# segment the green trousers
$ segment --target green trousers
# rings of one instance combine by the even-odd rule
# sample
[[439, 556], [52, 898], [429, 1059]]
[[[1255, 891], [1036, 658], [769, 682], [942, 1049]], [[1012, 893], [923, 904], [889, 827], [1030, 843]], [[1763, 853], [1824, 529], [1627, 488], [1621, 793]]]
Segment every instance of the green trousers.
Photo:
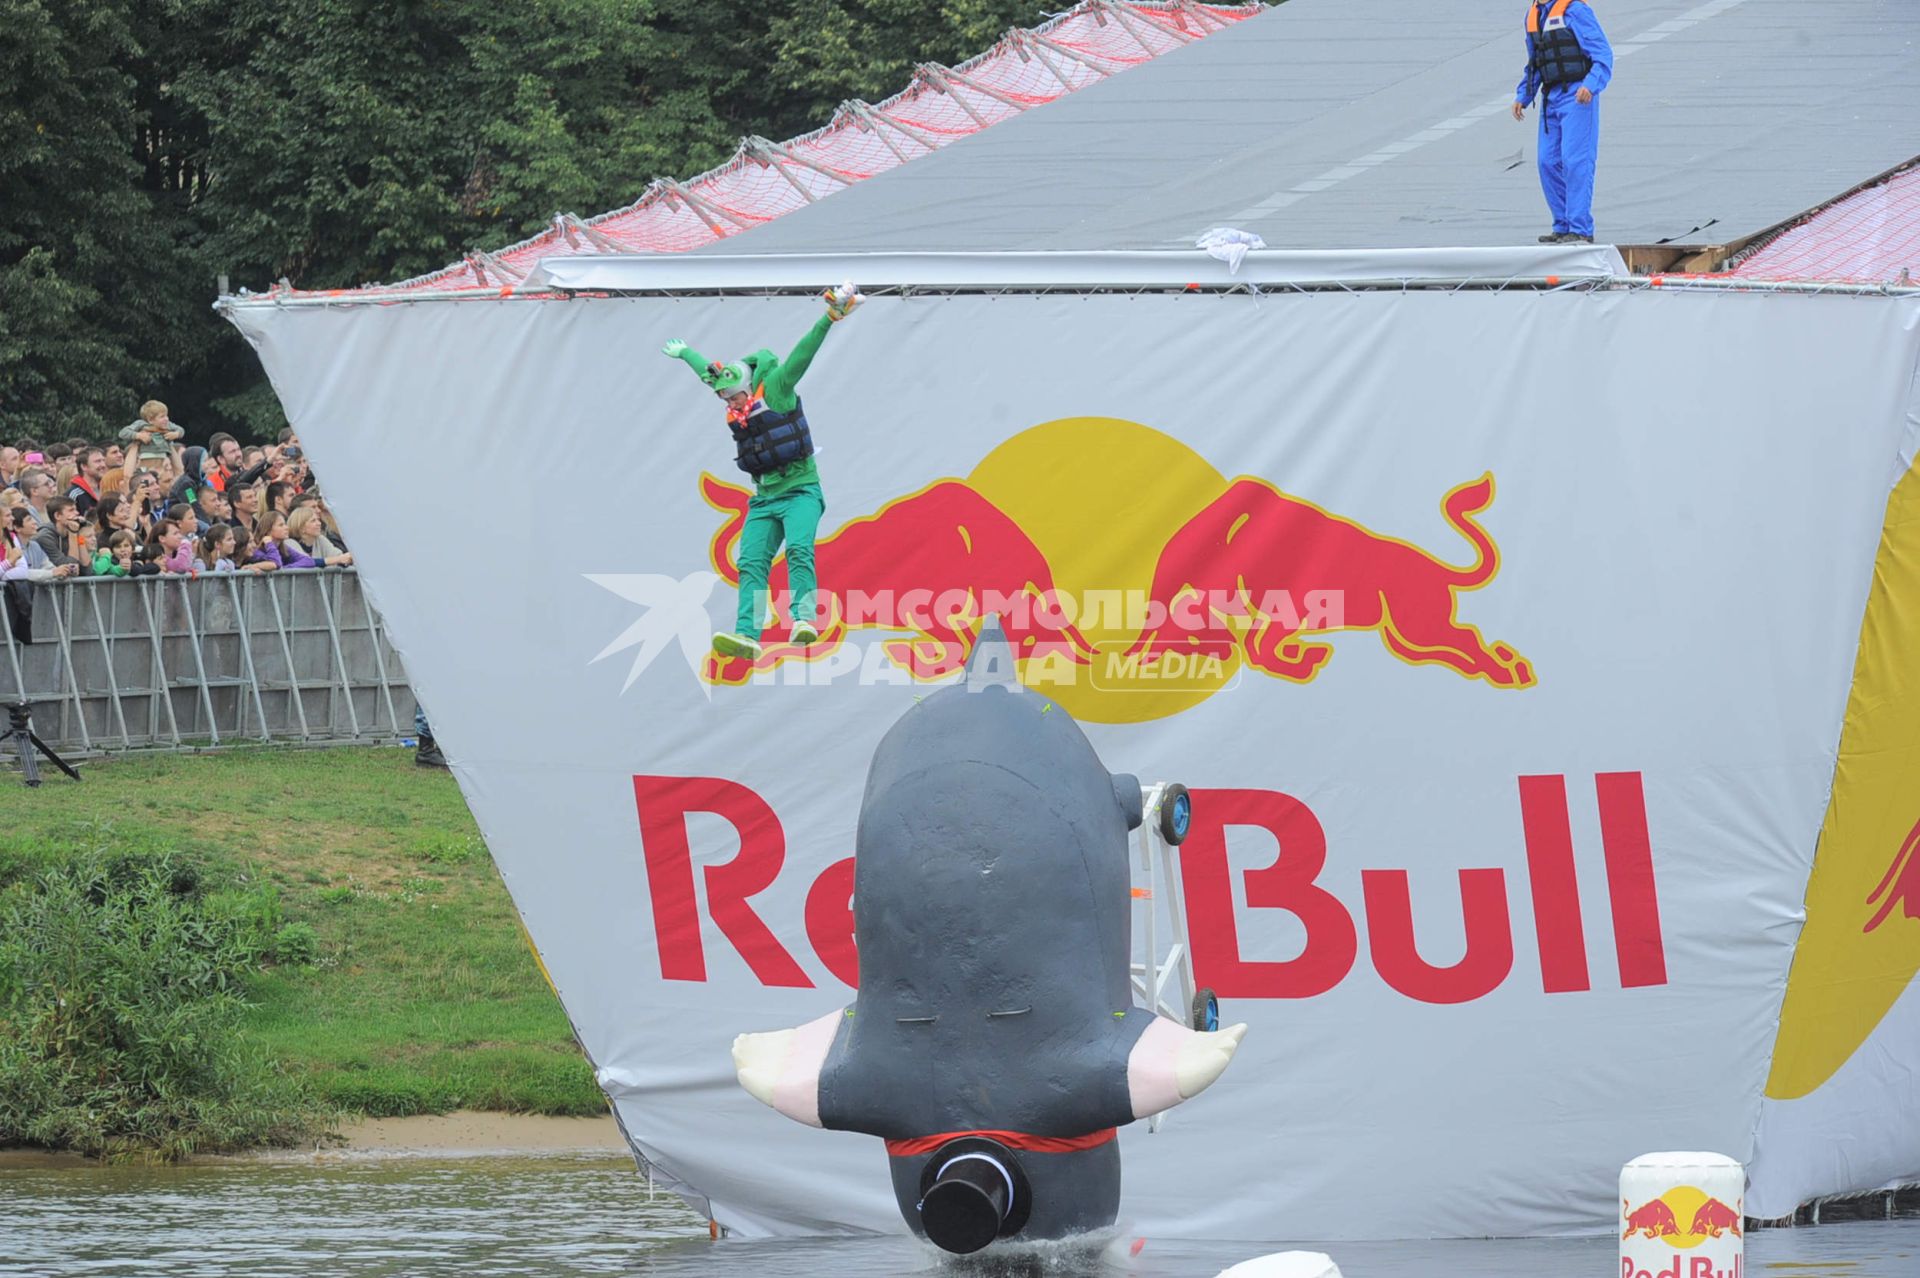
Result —
[[765, 618], [769, 616], [768, 581], [774, 558], [784, 539], [788, 568], [788, 585], [792, 595], [791, 619], [814, 621], [816, 587], [814, 540], [824, 509], [824, 497], [819, 484], [804, 484], [773, 497], [751, 497], [739, 545], [739, 594], [736, 634], [757, 641]]

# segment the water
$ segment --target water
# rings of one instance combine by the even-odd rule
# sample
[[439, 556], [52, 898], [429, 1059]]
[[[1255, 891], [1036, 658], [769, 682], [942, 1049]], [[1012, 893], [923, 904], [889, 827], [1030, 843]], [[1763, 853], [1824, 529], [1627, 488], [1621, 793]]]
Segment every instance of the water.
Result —
[[[893, 1278], [898, 1275], [985, 1278], [1202, 1278], [1274, 1246], [1148, 1240], [1135, 1257], [1125, 1248], [1043, 1248], [984, 1263], [955, 1263], [904, 1237], [709, 1241], [705, 1223], [664, 1192], [650, 1199], [644, 1183], [626, 1159], [467, 1159], [452, 1161], [397, 1159], [331, 1164], [197, 1166], [174, 1169], [92, 1168], [0, 1169], [0, 1277], [21, 1278], [168, 1274], [210, 1278], [321, 1278], [622, 1275], [637, 1278], [818, 1278]], [[1619, 1272], [1613, 1238], [1325, 1244], [1348, 1278], [1606, 1278]], [[1915, 1278], [1920, 1275], [1920, 1220], [1894, 1220], [1757, 1232], [1748, 1239], [1746, 1274], [1753, 1278]]]

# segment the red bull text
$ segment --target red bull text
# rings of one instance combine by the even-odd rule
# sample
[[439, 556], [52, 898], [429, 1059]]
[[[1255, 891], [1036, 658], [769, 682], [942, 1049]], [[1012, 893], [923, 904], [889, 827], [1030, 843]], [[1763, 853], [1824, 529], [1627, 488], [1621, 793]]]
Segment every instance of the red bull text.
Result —
[[[1515, 949], [1507, 871], [1496, 867], [1459, 869], [1457, 875], [1467, 944], [1464, 958], [1444, 967], [1425, 961], [1416, 945], [1409, 871], [1364, 867], [1358, 906], [1321, 884], [1331, 848], [1322, 824], [1305, 802], [1276, 790], [1194, 789], [1194, 825], [1181, 849], [1180, 866], [1196, 980], [1225, 998], [1306, 999], [1331, 991], [1348, 978], [1360, 960], [1356, 911], [1364, 917], [1370, 965], [1386, 984], [1411, 1000], [1440, 1005], [1471, 1002], [1503, 986], [1514, 973]], [[661, 975], [666, 980], [706, 981], [706, 936], [717, 932], [766, 987], [812, 988], [814, 982], [754, 904], [787, 870], [785, 828], [769, 803], [746, 785], [723, 778], [640, 775], [633, 787]], [[1526, 848], [1526, 877], [1545, 994], [1573, 993], [1595, 988], [1588, 966], [1565, 776], [1519, 777], [1516, 808]], [[1667, 972], [1641, 775], [1626, 771], [1593, 777], [1621, 989], [1665, 985]], [[852, 918], [853, 860], [849, 854], [820, 872], [805, 892], [802, 923], [815, 956], [832, 976], [852, 988], [859, 979]], [[1284, 962], [1247, 958], [1240, 943], [1241, 926], [1262, 910], [1286, 911], [1306, 927], [1306, 946]], [[687, 819], [694, 814], [718, 815], [736, 830], [740, 848], [730, 861], [702, 867], [699, 893]], [[1243, 872], [1245, 911], [1237, 910], [1227, 843], [1236, 827], [1278, 841], [1273, 864]], [[1648, 1218], [1647, 1228], [1679, 1228], [1670, 1212]]]

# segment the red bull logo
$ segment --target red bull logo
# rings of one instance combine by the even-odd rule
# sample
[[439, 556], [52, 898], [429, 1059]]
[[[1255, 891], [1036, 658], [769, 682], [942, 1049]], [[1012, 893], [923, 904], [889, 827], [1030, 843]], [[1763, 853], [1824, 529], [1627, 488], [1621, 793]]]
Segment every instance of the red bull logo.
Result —
[[1150, 662], [1195, 650], [1223, 658], [1234, 648], [1249, 665], [1266, 674], [1300, 683], [1312, 679], [1333, 653], [1330, 645], [1301, 639], [1314, 632], [1297, 612], [1268, 602], [1292, 600], [1296, 591], [1337, 593], [1343, 598], [1342, 629], [1375, 629], [1394, 656], [1413, 664], [1435, 663], [1500, 687], [1525, 688], [1535, 683], [1530, 665], [1505, 644], [1491, 644], [1455, 619], [1456, 593], [1480, 588], [1498, 572], [1498, 548], [1471, 517], [1491, 505], [1495, 485], [1490, 474], [1449, 491], [1441, 505], [1447, 521], [1474, 549], [1474, 563], [1458, 569], [1410, 543], [1375, 532], [1280, 491], [1264, 480], [1243, 477], [1173, 534], [1158, 559], [1150, 598], [1165, 621], [1141, 636], [1129, 653]]
[[1711, 1240], [1742, 1237], [1742, 1212], [1740, 1204], [1729, 1205], [1694, 1186], [1680, 1185], [1636, 1208], [1627, 1199], [1622, 1199], [1623, 1243], [1642, 1239], [1671, 1249], [1671, 1263], [1643, 1264], [1626, 1255], [1621, 1258], [1621, 1278], [1741, 1278], [1743, 1259], [1738, 1251], [1726, 1260], [1712, 1255], [1682, 1255]]
[[[1531, 663], [1506, 642], [1489, 640], [1457, 616], [1459, 595], [1489, 585], [1500, 569], [1499, 549], [1476, 519], [1494, 502], [1495, 480], [1486, 474], [1440, 496], [1441, 518], [1464, 542], [1461, 564], [1295, 496], [1257, 476], [1228, 480], [1189, 448], [1157, 430], [1116, 419], [1076, 417], [1035, 426], [995, 447], [965, 478], [945, 478], [844, 524], [816, 544], [821, 638], [804, 649], [787, 642], [792, 620], [778, 606], [758, 661], [713, 658], [704, 673], [712, 684], [741, 684], [790, 664], [832, 662], [853, 630], [894, 632], [877, 646], [888, 664], [915, 680], [940, 678], [961, 669], [987, 615], [999, 615], [1015, 647], [1023, 682], [1042, 687], [1078, 719], [1134, 723], [1180, 713], [1228, 685], [1243, 668], [1297, 684], [1320, 677], [1340, 632], [1373, 631], [1393, 657], [1503, 689], [1526, 689], [1537, 682]], [[714, 571], [737, 585], [736, 555], [748, 490], [703, 475], [702, 497], [724, 517], [710, 544]], [[768, 589], [776, 601], [788, 593], [785, 558], [775, 563]]]
[[[1611, 975], [1588, 971], [1584, 930], [1590, 924], [1578, 888], [1566, 776], [1544, 775], [1518, 778], [1518, 827], [1528, 853], [1515, 882], [1499, 866], [1457, 870], [1464, 956], [1444, 965], [1423, 954], [1414, 929], [1412, 880], [1406, 868], [1363, 867], [1360, 892], [1342, 899], [1323, 881], [1330, 864], [1360, 853], [1331, 843], [1318, 815], [1299, 798], [1276, 790], [1194, 789], [1194, 822], [1183, 846], [1178, 874], [1196, 981], [1228, 999], [1297, 1000], [1322, 996], [1364, 969], [1407, 999], [1442, 1007], [1470, 1003], [1539, 972], [1543, 994], [1561, 995], [1614, 987]], [[779, 939], [802, 930], [820, 966], [850, 987], [858, 984], [851, 906], [855, 865], [850, 855], [831, 864], [786, 901], [805, 898], [800, 920], [763, 917], [757, 898], [790, 874], [787, 826], [766, 797], [738, 782], [716, 777], [639, 775], [631, 778], [663, 980], [706, 981], [708, 936], [720, 938], [767, 987], [812, 988], [802, 954]], [[1619, 989], [1631, 990], [1668, 984], [1641, 776], [1617, 772], [1591, 778], [1613, 920]], [[1244, 952], [1241, 939], [1282, 913], [1304, 927], [1304, 944], [1296, 956], [1280, 961]], [[731, 825], [738, 844], [731, 860], [716, 864], [696, 853], [689, 822], [697, 816]], [[1234, 873], [1228, 841], [1248, 836], [1274, 849], [1271, 864]], [[1516, 893], [1557, 902], [1553, 912], [1536, 911], [1530, 939], [1508, 905]], [[1675, 1222], [1698, 1220], [1704, 1201], [1666, 1196]], [[1524, 957], [1528, 940], [1538, 942], [1538, 966]]]

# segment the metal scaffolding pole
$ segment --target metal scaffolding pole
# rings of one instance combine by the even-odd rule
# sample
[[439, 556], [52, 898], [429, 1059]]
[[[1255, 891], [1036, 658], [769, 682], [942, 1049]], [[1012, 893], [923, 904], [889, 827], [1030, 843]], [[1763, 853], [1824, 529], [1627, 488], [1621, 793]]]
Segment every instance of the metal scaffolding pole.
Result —
[[202, 703], [207, 716], [207, 724], [212, 744], [217, 747], [220, 742], [216, 713], [213, 703], [202, 651], [200, 632], [194, 620], [190, 596], [191, 581], [183, 580], [179, 583], [183, 609], [193, 655], [194, 664], [198, 675]]
[[112, 649], [107, 636], [107, 628], [99, 603], [100, 587], [89, 586], [89, 600], [96, 623], [106, 675], [112, 699], [112, 709], [119, 726], [123, 749], [132, 750], [132, 744], [114, 666]]
[[[271, 743], [271, 734], [260, 690], [260, 683], [252, 654], [252, 631], [242, 599], [239, 584], [241, 574], [235, 572], [226, 578], [234, 604], [243, 666], [249, 690], [260, 725], [260, 740]], [[255, 586], [249, 589], [256, 588], [260, 578], [254, 574], [248, 574]], [[244, 709], [241, 718], [240, 731], [244, 734]]]

